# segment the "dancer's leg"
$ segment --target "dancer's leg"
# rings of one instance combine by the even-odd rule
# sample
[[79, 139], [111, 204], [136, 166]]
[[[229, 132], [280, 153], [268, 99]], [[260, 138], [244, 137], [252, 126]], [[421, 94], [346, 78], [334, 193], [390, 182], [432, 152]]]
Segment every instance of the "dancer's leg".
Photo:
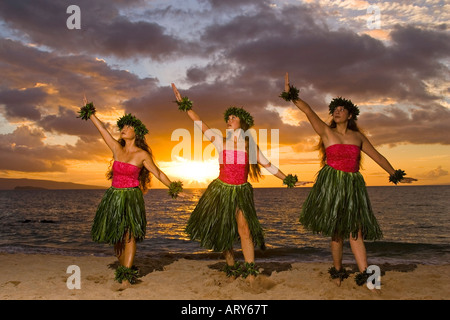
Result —
[[336, 236], [333, 236], [330, 245], [333, 260], [333, 264], [334, 266], [337, 270], [341, 270], [342, 266], [343, 248], [343, 239]]
[[[120, 242], [115, 245], [115, 249], [117, 257], [121, 266], [131, 269], [133, 265], [136, 252], [136, 239], [127, 232], [123, 237], [121, 242]], [[121, 289], [126, 288], [131, 284], [127, 279], [120, 280], [122, 284]], [[117, 276], [117, 271], [116, 272], [116, 278]], [[121, 278], [121, 276], [118, 277]]]
[[129, 235], [128, 231], [124, 236], [121, 242], [115, 245], [115, 248], [118, 259], [120, 264], [128, 268], [131, 268], [133, 264], [136, 252], [136, 241], [134, 237]]
[[234, 266], [235, 262], [233, 250], [231, 249], [223, 251], [223, 252], [226, 262], [228, 266]]
[[366, 250], [364, 242], [361, 231], [359, 231], [356, 239], [354, 238], [350, 235], [350, 245], [356, 261], [358, 268], [360, 272], [364, 272], [368, 266]]
[[[343, 239], [336, 236], [333, 236], [330, 245], [333, 261], [333, 265], [335, 269], [339, 271], [343, 268], [342, 264], [343, 250]], [[333, 279], [337, 286], [340, 286], [342, 280], [338, 277]]]
[[134, 237], [133, 236], [129, 237], [128, 238], [128, 234], [125, 240], [124, 258], [123, 265], [128, 268], [131, 268], [133, 265], [136, 252], [136, 241]]
[[242, 211], [238, 209], [236, 214], [236, 218], [238, 227], [238, 231], [240, 238], [241, 242], [241, 246], [244, 257], [245, 262], [250, 263], [254, 262], [254, 246], [252, 238], [247, 221], [246, 220]]

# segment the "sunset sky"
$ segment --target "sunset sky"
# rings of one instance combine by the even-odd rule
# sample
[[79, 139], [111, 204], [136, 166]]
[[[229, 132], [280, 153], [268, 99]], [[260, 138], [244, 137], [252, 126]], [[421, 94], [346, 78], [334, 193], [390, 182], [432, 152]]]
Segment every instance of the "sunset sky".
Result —
[[[242, 106], [254, 116], [256, 131], [279, 129], [278, 162], [282, 172], [298, 174], [301, 180], [313, 180], [320, 167], [316, 146], [319, 139], [304, 115], [293, 105], [278, 98], [284, 87], [284, 74], [289, 71], [291, 82], [301, 90], [300, 94], [325, 121], [329, 122], [328, 105], [333, 97], [342, 96], [351, 100], [361, 108], [358, 123], [375, 146], [396, 169], [401, 168], [410, 176], [420, 180], [415, 185], [450, 184], [450, 38], [448, 27], [450, 20], [450, 5], [448, 1], [278, 0], [82, 0], [1, 0], [0, 8], [0, 178], [19, 178], [42, 179], [106, 186], [111, 183], [104, 178], [112, 155], [92, 123], [75, 118], [85, 96], [96, 105], [98, 116], [117, 137], [116, 119], [126, 113], [133, 113], [146, 124], [150, 132], [147, 138], [159, 167], [172, 179], [182, 179], [187, 187], [204, 187], [218, 175], [218, 161], [208, 160], [203, 163], [180, 157], [172, 159], [171, 152], [180, 141], [171, 141], [172, 132], [180, 128], [188, 130], [194, 138], [193, 122], [177, 108], [170, 83], [174, 81], [182, 95], [194, 100], [194, 109], [210, 127], [226, 131], [223, 112], [230, 106]], [[365, 155], [362, 171], [368, 186], [389, 185], [387, 173]], [[69, 5], [77, 5], [81, 11], [80, 29], [68, 29], [66, 22], [72, 14], [66, 12]], [[268, 175], [253, 187], [282, 187], [281, 180]], [[162, 187], [154, 178], [153, 187]]]

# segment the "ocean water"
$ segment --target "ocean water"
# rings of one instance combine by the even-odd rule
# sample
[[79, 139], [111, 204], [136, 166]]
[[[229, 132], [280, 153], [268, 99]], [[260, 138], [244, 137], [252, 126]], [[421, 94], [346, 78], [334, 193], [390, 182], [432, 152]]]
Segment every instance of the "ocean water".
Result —
[[[0, 252], [15, 253], [46, 253], [78, 256], [82, 255], [113, 256], [112, 246], [92, 242], [90, 234], [91, 225], [97, 207], [105, 190], [0, 190]], [[385, 237], [377, 241], [365, 241], [369, 263], [401, 263], [446, 264], [450, 263], [450, 186], [392, 186], [388, 187], [367, 187], [374, 211]], [[254, 188], [254, 194], [257, 213], [264, 229], [267, 247], [265, 251], [256, 250], [256, 259], [260, 261], [321, 262], [330, 262], [329, 238], [304, 230], [298, 221], [299, 210], [311, 188]], [[147, 214], [147, 234], [145, 240], [138, 244], [137, 255], [156, 256], [169, 255], [194, 259], [220, 258], [220, 254], [210, 252], [200, 247], [197, 242], [190, 241], [183, 230], [190, 215], [205, 189], [191, 189], [185, 191], [192, 196], [187, 199], [172, 200], [167, 194], [167, 190], [156, 189], [150, 191], [144, 196]], [[354, 260], [347, 240], [344, 247], [344, 262], [352, 263]], [[239, 258], [239, 243], [236, 243], [237, 258]]]

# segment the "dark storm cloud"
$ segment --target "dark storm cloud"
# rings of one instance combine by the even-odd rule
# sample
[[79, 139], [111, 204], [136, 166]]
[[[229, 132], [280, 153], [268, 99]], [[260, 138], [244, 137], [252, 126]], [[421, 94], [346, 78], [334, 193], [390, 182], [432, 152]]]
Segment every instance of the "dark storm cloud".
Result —
[[[84, 93], [91, 101], [95, 101], [98, 111], [104, 111], [111, 108], [111, 104], [118, 105], [123, 101], [134, 95], [139, 96], [157, 86], [157, 80], [152, 78], [141, 79], [128, 71], [113, 69], [103, 62], [88, 56], [61, 56], [51, 52], [44, 52], [11, 40], [0, 40], [0, 64], [5, 78], [1, 81], [4, 86], [21, 88], [27, 86], [32, 88], [22, 89], [6, 89], [0, 92], [0, 105], [4, 105], [3, 113], [6, 118], [15, 120], [22, 119], [33, 120], [47, 131], [73, 135], [86, 134], [97, 135], [96, 130], [77, 119], [77, 115], [72, 106], [81, 106]], [[56, 93], [50, 94], [44, 91], [47, 85]], [[42, 87], [33, 87], [39, 83], [46, 85]], [[65, 102], [71, 104], [64, 106]]]
[[0, 91], [0, 105], [4, 104], [4, 114], [7, 119], [20, 120], [30, 120], [34, 121], [39, 120], [41, 115], [40, 112], [36, 106], [42, 103], [45, 99], [47, 95], [39, 88], [28, 88], [30, 89], [18, 90], [8, 90]]
[[[350, 30], [329, 30], [320, 17], [315, 18], [315, 7], [291, 6], [280, 12], [261, 4], [252, 14], [238, 13], [226, 23], [212, 25], [205, 28], [202, 38], [206, 45], [221, 53], [220, 58], [202, 68], [197, 66], [188, 70], [186, 77], [191, 83], [199, 80], [199, 85], [205, 86], [204, 81], [209, 77], [217, 80], [203, 93], [214, 92], [220, 104], [224, 100], [237, 100], [258, 114], [261, 126], [282, 128], [287, 138], [284, 142], [291, 143], [308, 140], [309, 132], [300, 127], [292, 127], [281, 124], [278, 117], [260, 107], [268, 102], [279, 105], [286, 105], [276, 97], [283, 88], [283, 76], [285, 71], [290, 72], [291, 82], [301, 89], [302, 97], [316, 109], [326, 115], [327, 104], [326, 95], [345, 96], [360, 104], [373, 101], [394, 100], [418, 109], [409, 119], [397, 118], [405, 113], [400, 106], [393, 106], [391, 113], [362, 114], [360, 119], [371, 133], [377, 133], [389, 121], [396, 124], [395, 130], [385, 134], [375, 134], [377, 144], [401, 142], [418, 143], [450, 143], [436, 134], [442, 130], [450, 134], [448, 125], [439, 125], [440, 120], [449, 118], [449, 110], [434, 102], [441, 97], [431, 93], [425, 82], [429, 80], [444, 79], [449, 70], [442, 61], [450, 55], [450, 36], [445, 30], [435, 29], [428, 30], [408, 25], [395, 27], [391, 32], [391, 44], [386, 44], [365, 34], [360, 35]], [[419, 118], [420, 108], [433, 117]], [[363, 121], [370, 118], [374, 121]]]
[[382, 144], [396, 145], [400, 143], [423, 144], [434, 144], [432, 143], [450, 144], [449, 124], [450, 122], [450, 110], [439, 105], [432, 104], [406, 112], [398, 108], [392, 108], [383, 113], [366, 112], [359, 121], [362, 127], [370, 129], [371, 140], [375, 145]]
[[240, 9], [242, 6], [249, 5], [259, 5], [265, 1], [255, 0], [229, 0], [225, 1], [221, 0], [205, 0], [202, 2], [209, 3], [213, 9], [214, 10], [228, 8], [236, 8]]
[[115, 92], [122, 93], [122, 92], [135, 93], [142, 89], [143, 86], [156, 86], [157, 80], [153, 78], [149, 78], [141, 79], [137, 76], [124, 70], [115, 69], [111, 66], [93, 56], [83, 55], [64, 55], [57, 51], [50, 52], [27, 46], [20, 42], [7, 39], [0, 39], [0, 64], [3, 76], [1, 82], [3, 86], [19, 88], [26, 87], [31, 87], [39, 83], [48, 83], [58, 87], [62, 96], [67, 96], [72, 99], [81, 92], [86, 91], [92, 88], [92, 91], [101, 92], [103, 87], [113, 88]]
[[80, 121], [78, 113], [70, 109], [60, 106], [58, 109], [58, 113], [45, 116], [41, 120], [36, 123], [46, 131], [54, 133], [73, 135], [96, 135], [99, 133], [91, 123], [84, 123]]
[[[313, 12], [311, 8], [298, 6], [286, 8], [281, 12], [275, 10], [264, 8], [252, 15], [238, 15], [230, 21], [221, 25], [213, 25], [205, 29], [202, 39], [210, 45], [214, 44], [223, 54], [224, 59], [240, 66], [240, 72], [235, 76], [245, 79], [249, 86], [259, 84], [255, 79], [265, 78], [268, 82], [274, 80], [286, 71], [290, 72], [297, 86], [306, 88], [312, 86], [324, 93], [339, 95], [350, 95], [361, 99], [384, 96], [396, 99], [419, 99], [423, 101], [435, 98], [426, 91], [423, 80], [440, 77], [449, 70], [440, 61], [450, 53], [450, 36], [446, 32], [438, 30], [424, 30], [409, 26], [404, 27], [398, 26], [391, 32], [392, 45], [388, 45], [367, 35], [359, 35], [349, 30], [329, 31], [320, 19], [313, 19]], [[263, 92], [273, 95], [274, 91], [267, 91], [262, 87]], [[202, 70], [196, 69], [198, 75]], [[213, 71], [210, 65], [208, 72]]]
[[103, 142], [99, 138], [83, 137], [74, 145], [48, 145], [44, 143], [46, 136], [42, 129], [33, 129], [27, 126], [23, 125], [16, 128], [12, 133], [6, 134], [0, 134], [0, 170], [8, 170], [30, 172], [63, 172], [67, 171], [66, 160], [97, 160], [112, 155]]
[[[33, 42], [53, 48], [66, 53], [85, 53], [115, 56], [122, 58], [138, 55], [149, 57], [155, 60], [165, 60], [179, 53], [182, 46], [184, 51], [190, 45], [166, 33], [165, 29], [156, 22], [140, 21], [134, 22], [121, 15], [120, 11], [121, 7], [131, 6], [140, 1], [132, 1], [128, 2], [103, 0], [99, 1], [55, 1], [41, 0], [25, 1], [5, 0], [0, 2], [0, 16], [7, 24], [11, 28], [26, 34]], [[69, 5], [78, 5], [81, 12], [81, 30], [69, 30], [65, 24], [71, 14], [65, 13]], [[193, 47], [186, 51], [192, 51], [196, 47]]]

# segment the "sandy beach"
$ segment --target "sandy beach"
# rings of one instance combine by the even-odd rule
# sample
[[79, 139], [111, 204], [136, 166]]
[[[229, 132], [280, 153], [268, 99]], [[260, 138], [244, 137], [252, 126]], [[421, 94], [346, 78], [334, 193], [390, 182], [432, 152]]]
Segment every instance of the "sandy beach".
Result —
[[[103, 257], [85, 256], [77, 257], [53, 255], [7, 254], [2, 253], [0, 257], [0, 300], [28, 300], [32, 299], [67, 300], [78, 299], [83, 300], [112, 299], [129, 300], [210, 300], [303, 300], [307, 299], [334, 300], [346, 299], [367, 300], [407, 300], [450, 299], [450, 265], [417, 265], [413, 264], [381, 265], [381, 288], [377, 294], [371, 291], [365, 286], [359, 287], [354, 283], [354, 273], [338, 287], [329, 278], [327, 271], [330, 265], [326, 263], [259, 263], [261, 273], [252, 284], [240, 278], [236, 279], [227, 278], [225, 274], [219, 270], [223, 265], [223, 260], [196, 260], [169, 256], [154, 258], [147, 256], [137, 257], [135, 263], [139, 268], [142, 276], [139, 283], [125, 289], [113, 280], [117, 263], [115, 257]], [[66, 273], [70, 265], [78, 265], [80, 273], [80, 289], [69, 289], [67, 284], [69, 278], [76, 273]]]

